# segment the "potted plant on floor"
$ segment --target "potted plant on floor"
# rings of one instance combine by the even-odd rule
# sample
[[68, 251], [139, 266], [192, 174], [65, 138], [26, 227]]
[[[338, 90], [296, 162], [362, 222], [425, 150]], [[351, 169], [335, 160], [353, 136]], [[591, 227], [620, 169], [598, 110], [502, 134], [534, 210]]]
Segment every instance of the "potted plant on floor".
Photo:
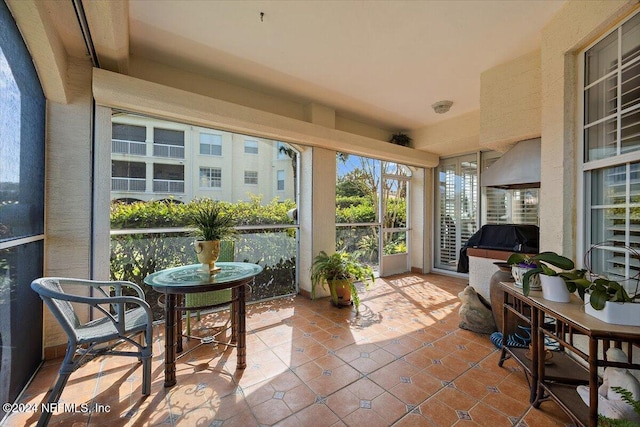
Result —
[[[575, 270], [575, 265], [573, 261], [563, 256], [553, 252], [547, 251], [531, 256], [519, 253], [512, 254], [507, 261], [511, 265], [526, 262], [534, 266], [523, 275], [522, 281], [523, 295], [529, 295], [531, 288], [532, 278], [537, 275], [540, 280], [540, 284], [542, 288], [542, 297], [548, 300], [558, 302], [569, 302], [570, 296], [578, 287], [577, 280], [584, 276], [584, 270]], [[559, 271], [550, 267], [551, 266], [561, 269]]]
[[359, 262], [353, 255], [344, 251], [339, 251], [329, 255], [325, 251], [321, 251], [315, 258], [312, 267], [311, 279], [312, 281], [312, 298], [315, 298], [316, 287], [321, 286], [326, 289], [326, 285], [328, 285], [332, 303], [337, 306], [351, 305], [352, 302], [358, 313], [360, 301], [357, 288], [355, 282], [362, 282], [367, 290], [374, 280], [373, 270], [368, 266]]
[[207, 199], [196, 204], [189, 216], [189, 224], [194, 230], [194, 235], [196, 239], [194, 243], [194, 249], [197, 255], [198, 259], [203, 265], [203, 271], [210, 273], [214, 273], [218, 270], [215, 266], [215, 262], [218, 258], [220, 253], [220, 241], [235, 234], [235, 223], [234, 219], [223, 211], [220, 202]]

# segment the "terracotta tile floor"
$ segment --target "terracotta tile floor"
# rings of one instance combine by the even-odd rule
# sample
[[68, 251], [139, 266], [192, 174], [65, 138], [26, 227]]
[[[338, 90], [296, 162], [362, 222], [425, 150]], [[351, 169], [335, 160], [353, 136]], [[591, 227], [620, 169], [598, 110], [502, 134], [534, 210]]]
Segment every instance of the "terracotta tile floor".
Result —
[[[110, 412], [72, 413], [61, 410], [53, 415], [50, 425], [71, 426], [365, 426], [554, 426], [571, 424], [569, 419], [553, 402], [545, 402], [538, 411], [529, 406], [527, 384], [523, 373], [513, 361], [507, 361], [502, 369], [496, 365], [500, 354], [486, 336], [459, 329], [459, 300], [457, 295], [467, 283], [461, 279], [432, 275], [403, 275], [377, 280], [376, 286], [365, 295], [359, 317], [349, 308], [336, 309], [326, 299], [311, 301], [302, 297], [279, 299], [248, 306], [247, 367], [244, 371], [235, 371], [235, 349], [205, 345], [193, 350], [179, 361], [177, 370], [178, 384], [168, 390], [163, 387], [164, 338], [162, 325], [157, 325], [153, 364], [152, 394], [145, 399], [141, 394], [141, 368], [133, 359], [120, 357], [102, 357], [92, 361], [73, 374], [62, 395], [61, 404], [101, 404]], [[55, 379], [59, 361], [46, 362], [20, 400], [25, 403], [40, 403]], [[196, 327], [204, 334], [225, 322], [228, 312], [207, 314]], [[37, 414], [15, 414], [6, 420], [6, 426], [33, 425], [37, 420]], [[191, 348], [199, 342], [191, 339], [185, 348]]]

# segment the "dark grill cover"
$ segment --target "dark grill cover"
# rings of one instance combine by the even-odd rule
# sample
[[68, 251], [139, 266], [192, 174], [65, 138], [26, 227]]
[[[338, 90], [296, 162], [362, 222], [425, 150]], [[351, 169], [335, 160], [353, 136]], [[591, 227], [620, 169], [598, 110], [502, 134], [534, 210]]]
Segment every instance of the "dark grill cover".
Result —
[[475, 248], [497, 250], [525, 253], [539, 253], [539, 227], [534, 225], [514, 224], [488, 224], [483, 226], [473, 235], [470, 238], [461, 250], [457, 270], [459, 272], [468, 273], [469, 269], [469, 264], [467, 250], [470, 247]]

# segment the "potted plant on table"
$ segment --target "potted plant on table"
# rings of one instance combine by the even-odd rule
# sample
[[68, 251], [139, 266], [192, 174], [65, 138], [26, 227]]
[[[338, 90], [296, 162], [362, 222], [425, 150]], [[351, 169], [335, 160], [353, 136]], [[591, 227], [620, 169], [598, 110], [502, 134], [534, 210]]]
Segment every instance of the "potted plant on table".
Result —
[[627, 291], [620, 283], [604, 277], [592, 277], [590, 281], [587, 277], [577, 281], [579, 293], [585, 302], [585, 312], [590, 315], [608, 323], [633, 326], [640, 326], [640, 293], [636, 290], [631, 296]]
[[194, 248], [199, 260], [203, 265], [203, 270], [209, 273], [213, 273], [218, 270], [215, 266], [215, 262], [218, 258], [220, 253], [220, 241], [235, 234], [235, 222], [233, 218], [224, 212], [220, 202], [209, 200], [205, 200], [196, 204], [189, 216], [189, 224], [194, 230], [194, 235], [196, 239], [194, 243]]
[[617, 246], [613, 247], [604, 242], [592, 245], [585, 254], [584, 261], [586, 272], [583, 278], [575, 281], [578, 286], [578, 290], [585, 303], [585, 312], [590, 315], [608, 323], [632, 326], [640, 326], [640, 279], [637, 275], [631, 279], [636, 280], [636, 286], [633, 292], [618, 282], [593, 272], [591, 265], [592, 251], [597, 250], [606, 250], [612, 252], [628, 252], [631, 259], [640, 259], [640, 255], [634, 248], [626, 246]]
[[[531, 283], [534, 277], [538, 275], [542, 289], [543, 298], [551, 301], [560, 302], [569, 302], [571, 293], [578, 289], [578, 285], [576, 281], [584, 277], [584, 270], [575, 270], [575, 265], [573, 261], [563, 256], [553, 252], [547, 251], [531, 256], [519, 253], [514, 253], [508, 258], [507, 262], [512, 265], [516, 265], [520, 263], [529, 263], [532, 267], [522, 276], [522, 286], [524, 295], [529, 295], [531, 288]], [[560, 271], [553, 269], [550, 266], [560, 269]]]
[[374, 280], [373, 270], [368, 266], [358, 262], [352, 254], [343, 251], [339, 251], [329, 255], [325, 251], [321, 251], [315, 258], [312, 267], [312, 272], [311, 276], [312, 284], [312, 298], [315, 298], [316, 287], [321, 286], [326, 289], [327, 284], [331, 295], [331, 302], [337, 306], [351, 305], [352, 302], [358, 313], [360, 301], [357, 288], [354, 284], [359, 281], [363, 283], [367, 290]]

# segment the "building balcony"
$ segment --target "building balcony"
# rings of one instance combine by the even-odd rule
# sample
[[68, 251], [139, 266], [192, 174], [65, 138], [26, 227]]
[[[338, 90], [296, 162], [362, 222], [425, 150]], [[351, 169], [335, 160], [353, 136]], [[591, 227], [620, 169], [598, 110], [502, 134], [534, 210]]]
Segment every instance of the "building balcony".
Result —
[[146, 156], [146, 143], [144, 142], [123, 140], [117, 139], [112, 139], [112, 153], [117, 154], [126, 154], [133, 155]]
[[153, 192], [158, 193], [184, 193], [185, 184], [185, 180], [177, 180], [157, 179], [153, 179]]
[[165, 144], [153, 143], [153, 155], [156, 157], [170, 158], [177, 159], [185, 159], [185, 150], [184, 146], [180, 146]]
[[111, 181], [112, 183], [111, 187], [111, 191], [126, 192], [146, 192], [146, 180], [143, 178], [141, 178], [112, 177]]

